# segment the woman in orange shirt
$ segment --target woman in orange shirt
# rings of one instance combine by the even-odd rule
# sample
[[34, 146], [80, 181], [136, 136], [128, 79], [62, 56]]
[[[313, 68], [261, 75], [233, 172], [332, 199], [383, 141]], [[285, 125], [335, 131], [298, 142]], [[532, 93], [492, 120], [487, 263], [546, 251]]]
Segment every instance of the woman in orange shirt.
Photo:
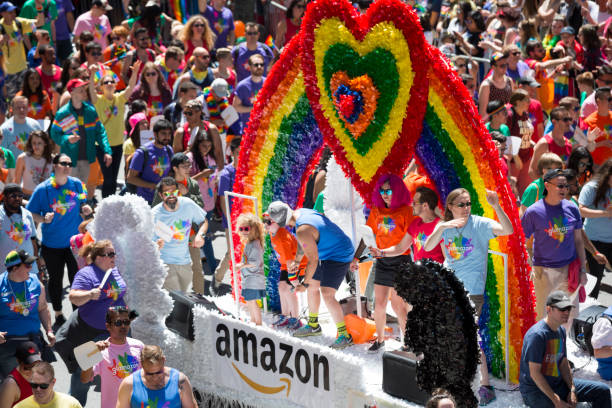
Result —
[[378, 352], [384, 350], [384, 330], [386, 323], [386, 310], [389, 297], [391, 294], [391, 305], [397, 316], [402, 339], [405, 329], [408, 310], [408, 305], [402, 298], [398, 296], [394, 288], [394, 276], [403, 263], [411, 261], [409, 248], [411, 241], [408, 228], [413, 218], [409, 192], [401, 178], [392, 174], [380, 176], [372, 195], [370, 205], [371, 210], [366, 224], [371, 228], [375, 235], [377, 248], [370, 248], [371, 254], [377, 258], [374, 267], [374, 278], [375, 304], [374, 315], [377, 332], [377, 339], [367, 352]]
[[298, 283], [298, 276], [303, 276], [308, 260], [306, 256], [303, 256], [297, 268], [295, 266], [295, 260], [298, 249], [302, 252], [297, 240], [286, 228], [282, 228], [268, 216], [264, 214], [263, 222], [265, 230], [269, 233], [272, 246], [278, 255], [278, 258], [281, 265], [281, 270], [278, 287], [281, 303], [281, 314], [272, 326], [281, 327], [286, 327], [292, 330], [297, 330], [303, 325], [299, 319], [299, 308], [297, 295], [293, 290]]
[[36, 120], [47, 118], [52, 119], [54, 115], [51, 104], [50, 98], [46, 91], [43, 90], [40, 74], [33, 68], [29, 68], [25, 74], [22, 89], [15, 96], [22, 95], [28, 98], [30, 105], [29, 112], [27, 116]]

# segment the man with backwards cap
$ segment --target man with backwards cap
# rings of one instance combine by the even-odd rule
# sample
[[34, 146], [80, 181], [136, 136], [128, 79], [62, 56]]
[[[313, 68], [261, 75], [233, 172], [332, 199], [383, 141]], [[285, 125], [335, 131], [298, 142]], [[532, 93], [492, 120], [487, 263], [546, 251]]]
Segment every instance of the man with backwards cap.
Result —
[[534, 408], [559, 407], [575, 407], [577, 402], [590, 402], [594, 408], [604, 407], [609, 408], [611, 403], [610, 388], [604, 383], [574, 378], [567, 358], [566, 339], [566, 330], [563, 326], [568, 320], [571, 310], [574, 306], [569, 297], [562, 291], [554, 291], [547, 296], [546, 303], [546, 317], [531, 327], [524, 336], [520, 365], [519, 387], [524, 403], [528, 406]]
[[315, 336], [323, 334], [318, 319], [318, 314], [321, 295], [337, 327], [337, 340], [330, 346], [335, 349], [340, 349], [353, 345], [353, 339], [347, 331], [341, 306], [335, 297], [336, 292], [348, 271], [354, 256], [354, 247], [349, 237], [335, 224], [323, 215], [311, 209], [302, 208], [294, 211], [286, 204], [280, 201], [274, 201], [269, 206], [266, 213], [270, 220], [278, 224], [281, 228], [288, 225], [296, 227], [296, 235], [304, 253], [296, 255], [295, 261], [290, 267], [290, 273], [296, 273], [303, 255], [308, 257], [304, 281], [295, 288], [297, 292], [307, 291], [309, 314], [308, 324], [295, 331], [293, 336], [300, 337]]
[[19, 344], [16, 349], [15, 357], [19, 365], [13, 369], [0, 387], [0, 407], [10, 407], [32, 395], [32, 390], [30, 383], [32, 376], [32, 370], [35, 364], [42, 360], [38, 346], [30, 340]]
[[[10, 251], [22, 249], [31, 254], [38, 254], [37, 233], [32, 213], [21, 205], [24, 195], [20, 185], [13, 183], [8, 183], [3, 190], [3, 200], [0, 209], [0, 259], [4, 259]], [[32, 273], [38, 273], [37, 264], [32, 264]], [[38, 259], [37, 263], [42, 265], [42, 259]]]

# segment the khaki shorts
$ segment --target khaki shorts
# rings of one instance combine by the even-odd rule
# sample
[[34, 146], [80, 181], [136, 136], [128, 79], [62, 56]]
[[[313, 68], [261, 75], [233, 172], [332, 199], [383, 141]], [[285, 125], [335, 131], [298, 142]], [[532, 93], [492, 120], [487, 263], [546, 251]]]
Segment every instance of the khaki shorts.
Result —
[[166, 264], [168, 268], [168, 274], [163, 285], [164, 289], [178, 291], [187, 292], [192, 282], [192, 278], [193, 274], [191, 264], [184, 265], [180, 265]]
[[534, 284], [536, 299], [536, 312], [538, 321], [546, 317], [546, 299], [551, 292], [559, 290], [564, 291], [572, 301], [574, 306], [570, 313], [569, 322], [571, 322], [578, 312], [579, 300], [577, 291], [574, 293], [569, 293], [568, 288], [568, 265], [560, 268], [551, 268], [534, 266], [532, 272], [532, 280]]

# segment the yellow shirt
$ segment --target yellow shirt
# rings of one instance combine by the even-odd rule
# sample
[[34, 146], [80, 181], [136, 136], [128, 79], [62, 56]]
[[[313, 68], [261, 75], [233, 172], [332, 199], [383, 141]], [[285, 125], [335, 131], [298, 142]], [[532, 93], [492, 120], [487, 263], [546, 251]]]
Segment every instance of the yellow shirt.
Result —
[[23, 400], [14, 406], [14, 408], [82, 408], [81, 404], [73, 397], [69, 395], [59, 392], [55, 392], [54, 398], [52, 399], [50, 403], [41, 405], [35, 401], [33, 395]]
[[134, 146], [133, 142], [131, 138], [128, 138], [123, 144], [123, 152], [125, 157], [127, 157], [133, 154], [135, 151], [136, 150]]
[[97, 112], [100, 120], [106, 130], [108, 139], [110, 146], [117, 146], [123, 144], [124, 139], [125, 125], [124, 121], [125, 113], [125, 107], [127, 103], [125, 95], [125, 91], [113, 94], [113, 99], [109, 100], [105, 97], [101, 95], [98, 96], [95, 106]]
[[16, 20], [19, 20], [21, 24], [21, 31], [19, 31], [15, 21], [14, 20], [11, 26], [4, 24], [4, 19], [0, 19], [0, 21], [8, 38], [8, 44], [3, 44], [0, 48], [4, 56], [4, 60], [5, 72], [7, 75], [19, 73], [27, 68], [27, 62], [23, 42], [23, 35], [31, 33], [36, 30], [36, 20], [16, 17]]

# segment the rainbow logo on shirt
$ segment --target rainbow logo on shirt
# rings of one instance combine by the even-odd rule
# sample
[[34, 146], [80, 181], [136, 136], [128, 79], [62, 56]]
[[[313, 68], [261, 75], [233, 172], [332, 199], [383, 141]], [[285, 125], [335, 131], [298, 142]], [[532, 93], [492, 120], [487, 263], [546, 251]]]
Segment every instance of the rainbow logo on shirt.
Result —
[[541, 364], [541, 371], [543, 375], [548, 376], [559, 377], [560, 374], [558, 364], [559, 358], [562, 353], [561, 348], [561, 342], [559, 338], [555, 339], [551, 339], [546, 342], [546, 349], [544, 357]]
[[172, 238], [176, 240], [181, 241], [185, 239], [186, 233], [186, 232], [190, 230], [191, 224], [188, 220], [184, 220], [182, 221], [180, 220], [176, 222], [170, 227], [173, 232], [173, 234]]
[[95, 24], [94, 27], [94, 32], [93, 34], [95, 39], [102, 39], [103, 35], [105, 31], [105, 28], [103, 24]]
[[[30, 294], [30, 299], [26, 300], [25, 288], [22, 292], [15, 292], [11, 300], [8, 304], [9, 310], [15, 313], [23, 315], [27, 317], [37, 304], [37, 298], [32, 294]], [[27, 285], [27, 281], [25, 284]]]
[[169, 165], [168, 160], [166, 156], [162, 156], [160, 157], [156, 157], [151, 165], [150, 165], [153, 172], [161, 178], [164, 174]]
[[146, 406], [145, 407], [144, 402], [141, 402], [141, 408], [169, 408], [171, 402], [167, 401], [163, 404], [164, 405], [158, 406], [159, 402], [159, 398], [155, 398], [154, 402], [149, 399], [148, 398], [148, 402]]
[[224, 29], [228, 26], [227, 22], [223, 17], [221, 14], [217, 19], [214, 25], [215, 30], [220, 34], [222, 33]]
[[545, 230], [546, 234], [550, 237], [558, 241], [558, 246], [563, 242], [568, 231], [570, 231], [569, 222], [565, 217], [566, 216], [562, 215], [558, 217], [553, 217], [553, 221], [552, 224], [549, 220], [549, 228]]
[[34, 102], [31, 102], [31, 113], [32, 111], [34, 115], [41, 113], [43, 108], [42, 104], [36, 101], [32, 101]]
[[23, 133], [18, 134], [15, 140], [12, 144], [18, 149], [22, 151], [25, 151], [27, 139], [28, 136], [26, 132], [21, 132]]
[[62, 216], [71, 211], [76, 205], [76, 193], [70, 190], [64, 189], [57, 199], [54, 199], [52, 204], [50, 206], [53, 210], [55, 212]]
[[117, 301], [118, 297], [122, 294], [123, 290], [114, 279], [112, 282], [109, 282], [107, 287], [104, 291], [107, 297], [113, 299], [113, 301]]
[[153, 117], [159, 115], [161, 115], [163, 111], [163, 105], [161, 101], [152, 101], [150, 106], [148, 110], [148, 116], [152, 118]]
[[469, 239], [460, 235], [454, 238], [453, 240], [449, 240], [449, 244], [444, 244], [447, 251], [450, 257], [454, 260], [459, 260], [468, 256], [474, 249], [474, 245], [471, 243], [472, 239]]
[[31, 231], [29, 226], [21, 221], [17, 221], [11, 225], [10, 231], [5, 231], [9, 238], [19, 245], [21, 245], [25, 241], [31, 237]]
[[384, 216], [381, 223], [379, 223], [379, 230], [385, 232], [383, 233], [388, 234], [390, 233], [395, 229], [396, 225], [392, 218], [388, 216]]
[[258, 94], [259, 92], [259, 90], [257, 90], [253, 92], [250, 98], [250, 101], [251, 105], [254, 105], [255, 102]]
[[126, 352], [123, 356], [119, 355], [117, 357], [119, 361], [113, 359], [113, 366], [107, 367], [113, 375], [120, 379], [123, 379], [127, 377], [132, 373], [136, 371], [140, 368], [140, 364], [139, 360], [135, 357], [131, 355]]
[[424, 246], [424, 244], [427, 239], [427, 235], [423, 232], [419, 232], [415, 238], [414, 240], [414, 244], [415, 252], [417, 252], [421, 251]]

